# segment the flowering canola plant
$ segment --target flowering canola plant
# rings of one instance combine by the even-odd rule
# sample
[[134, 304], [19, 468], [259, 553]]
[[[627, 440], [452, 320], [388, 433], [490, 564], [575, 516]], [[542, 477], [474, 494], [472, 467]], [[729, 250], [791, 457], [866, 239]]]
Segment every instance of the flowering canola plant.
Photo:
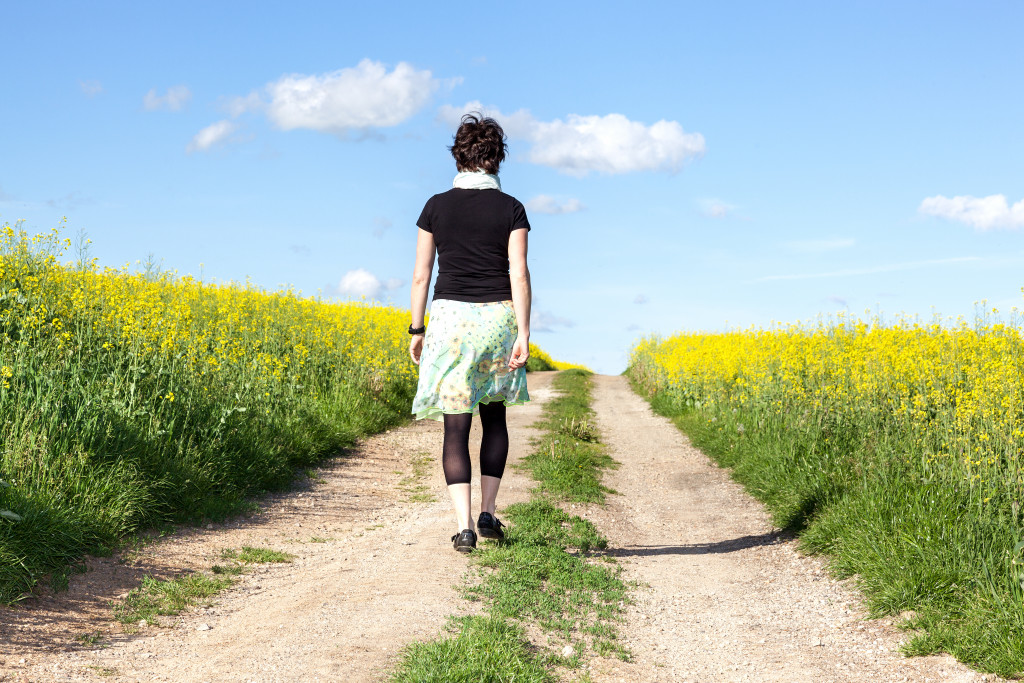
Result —
[[664, 339], [652, 337], [639, 340], [631, 351], [630, 374], [647, 392], [661, 394], [679, 407], [694, 406], [717, 412], [738, 410], [763, 424], [773, 420], [787, 427], [814, 423], [900, 441], [905, 458], [916, 460], [927, 471], [970, 483], [987, 501], [998, 495], [1015, 506], [1021, 501], [1024, 434], [1024, 341], [1019, 327], [982, 319], [971, 325], [961, 319], [953, 326], [902, 319], [886, 326], [879, 322], [840, 318], [836, 321], [743, 330], [718, 334], [680, 333]]

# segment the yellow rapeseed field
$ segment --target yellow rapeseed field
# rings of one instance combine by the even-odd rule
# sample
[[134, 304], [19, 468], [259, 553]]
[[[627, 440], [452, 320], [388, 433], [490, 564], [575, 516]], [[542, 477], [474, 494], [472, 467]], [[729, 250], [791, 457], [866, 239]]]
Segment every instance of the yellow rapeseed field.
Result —
[[941, 468], [994, 491], [1000, 489], [1017, 499], [1021, 488], [1021, 450], [1024, 434], [1024, 346], [1019, 327], [984, 320], [972, 325], [963, 320], [952, 326], [904, 320], [886, 326], [874, 321], [840, 319], [830, 323], [737, 331], [718, 334], [682, 333], [663, 339], [649, 338], [639, 341], [631, 351], [632, 375], [650, 391], [665, 392], [680, 404], [733, 408], [763, 416], [773, 415], [836, 421], [881, 435], [910, 434], [908, 458], [920, 458], [931, 468]]

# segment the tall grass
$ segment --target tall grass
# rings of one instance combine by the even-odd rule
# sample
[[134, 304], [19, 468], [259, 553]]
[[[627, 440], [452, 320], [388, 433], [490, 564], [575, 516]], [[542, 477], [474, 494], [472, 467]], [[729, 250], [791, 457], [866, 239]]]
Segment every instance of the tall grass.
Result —
[[642, 340], [633, 348], [628, 376], [659, 412], [671, 416], [705, 450], [770, 507], [778, 525], [797, 531], [806, 549], [830, 554], [832, 569], [840, 576], [856, 576], [875, 614], [914, 614], [904, 626], [917, 630], [905, 649], [910, 653], [948, 652], [984, 670], [1012, 676], [1024, 671], [1024, 549], [1022, 525], [1024, 418], [1024, 340], [1018, 327], [981, 319], [971, 326], [962, 321], [955, 328], [898, 320], [896, 324], [841, 320], [830, 324], [716, 334], [686, 334]]
[[125, 533], [157, 523], [220, 518], [243, 508], [246, 495], [289, 484], [294, 470], [353, 443], [356, 438], [407, 418], [417, 371], [408, 357], [408, 312], [389, 307], [322, 302], [289, 291], [269, 293], [248, 285], [204, 283], [189, 277], [97, 268], [94, 263], [61, 264], [68, 242], [58, 231], [33, 236], [7, 224], [0, 228], [0, 591], [0, 602], [16, 601], [45, 576], [60, 571], [85, 553], [107, 553]]

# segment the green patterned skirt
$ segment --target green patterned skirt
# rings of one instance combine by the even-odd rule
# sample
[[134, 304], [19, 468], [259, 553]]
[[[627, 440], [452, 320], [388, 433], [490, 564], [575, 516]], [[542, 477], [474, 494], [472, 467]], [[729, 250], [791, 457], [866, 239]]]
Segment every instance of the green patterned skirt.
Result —
[[478, 303], [436, 299], [432, 303], [419, 369], [418, 385], [412, 408], [416, 418], [442, 420], [445, 413], [478, 413], [478, 404], [502, 401], [509, 406], [529, 402], [525, 367], [510, 371], [508, 364], [518, 332], [512, 301]]

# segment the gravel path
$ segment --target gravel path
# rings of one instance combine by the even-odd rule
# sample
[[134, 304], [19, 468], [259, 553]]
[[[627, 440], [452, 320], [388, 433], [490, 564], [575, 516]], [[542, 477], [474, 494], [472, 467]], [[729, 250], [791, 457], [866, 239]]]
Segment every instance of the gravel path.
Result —
[[894, 650], [905, 634], [894, 629], [888, 620], [866, 621], [858, 594], [847, 585], [828, 578], [821, 559], [798, 556], [794, 541], [779, 535], [764, 509], [687, 440], [670, 421], [653, 413], [644, 400], [632, 392], [624, 376], [595, 376], [594, 406], [601, 435], [622, 467], [606, 476], [606, 482], [622, 495], [611, 497], [605, 508], [590, 508], [587, 515], [605, 532], [630, 578], [650, 587], [638, 592], [622, 637], [636, 657], [629, 665], [607, 659], [592, 663], [594, 681], [782, 681], [791, 682], [870, 681], [957, 682], [998, 679], [977, 674], [947, 656], [906, 658]]
[[[406, 643], [439, 635], [448, 617], [475, 609], [457, 593], [467, 562], [449, 547], [454, 521], [437, 458], [442, 436], [439, 422], [417, 422], [368, 439], [350, 453], [325, 464], [303, 489], [260, 500], [265, 513], [219, 525], [180, 531], [123, 558], [91, 559], [89, 572], [72, 577], [70, 591], [29, 601], [18, 609], [0, 611], [0, 681], [371, 681], [384, 679]], [[635, 660], [594, 659], [587, 670], [594, 681], [815, 681], [997, 681], [972, 672], [949, 657], [906, 658], [894, 651], [903, 635], [886, 620], [866, 621], [856, 591], [827, 577], [822, 560], [798, 556], [793, 543], [772, 527], [764, 510], [632, 391], [622, 376], [594, 376], [597, 425], [621, 468], [606, 475], [606, 482], [620, 493], [603, 506], [575, 506], [572, 512], [591, 518], [608, 537], [629, 578], [641, 583], [620, 634]], [[112, 620], [109, 601], [125, 594], [145, 574], [167, 577], [219, 563], [221, 550], [244, 545], [265, 546], [295, 554], [292, 564], [257, 566], [207, 607], [128, 634]], [[550, 393], [551, 372], [530, 376], [531, 405], [510, 410], [511, 463], [530, 452], [531, 427]], [[434, 502], [410, 501], [412, 463], [426, 453], [434, 458], [423, 482], [434, 495]], [[510, 468], [503, 484], [498, 507], [527, 498], [532, 482]], [[80, 642], [100, 636], [99, 647]]]

